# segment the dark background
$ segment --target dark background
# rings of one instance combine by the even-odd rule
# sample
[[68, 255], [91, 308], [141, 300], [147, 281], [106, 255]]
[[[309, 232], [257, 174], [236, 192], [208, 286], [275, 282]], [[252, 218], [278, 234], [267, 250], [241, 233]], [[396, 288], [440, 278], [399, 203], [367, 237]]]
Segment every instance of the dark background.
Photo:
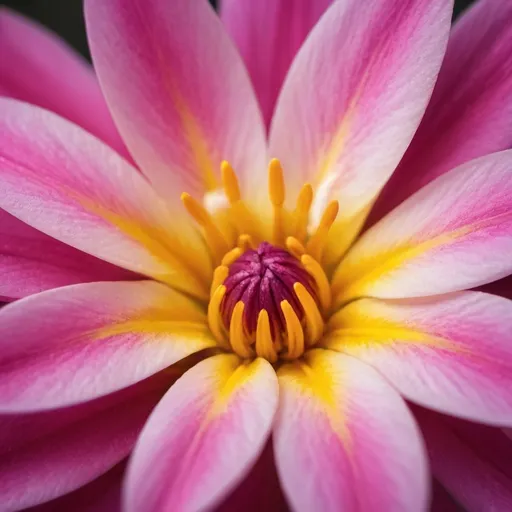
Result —
[[[82, 7], [82, 0], [10, 0], [4, 1], [0, 0], [0, 3], [6, 5], [39, 21], [59, 34], [81, 53], [89, 58], [88, 53], [83, 18]], [[458, 15], [475, 0], [455, 0], [455, 15]], [[209, 0], [214, 6], [217, 2], [214, 0]]]

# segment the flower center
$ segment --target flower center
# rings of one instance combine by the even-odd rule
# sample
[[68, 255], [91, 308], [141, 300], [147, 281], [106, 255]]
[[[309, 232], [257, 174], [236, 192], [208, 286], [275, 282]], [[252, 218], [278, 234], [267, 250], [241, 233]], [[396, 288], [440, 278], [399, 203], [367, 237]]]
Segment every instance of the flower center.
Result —
[[[328, 205], [319, 224], [312, 233], [308, 233], [309, 212], [312, 201], [312, 188], [307, 183], [301, 190], [294, 210], [290, 212], [284, 209], [285, 190], [282, 170], [279, 161], [273, 160], [269, 167], [269, 195], [273, 210], [273, 219], [269, 230], [262, 224], [261, 219], [251, 211], [241, 198], [237, 178], [229, 164], [223, 162], [222, 173], [224, 192], [230, 206], [218, 217], [189, 195], [183, 193], [182, 200], [188, 212], [202, 228], [204, 238], [216, 267], [211, 284], [208, 308], [208, 323], [213, 334], [222, 348], [233, 351], [243, 358], [263, 357], [273, 363], [281, 359], [294, 359], [300, 357], [307, 348], [317, 343], [324, 331], [324, 321], [331, 304], [330, 283], [320, 263], [329, 230], [337, 215], [338, 205], [336, 200]], [[223, 225], [221, 219], [229, 219], [228, 225]]]

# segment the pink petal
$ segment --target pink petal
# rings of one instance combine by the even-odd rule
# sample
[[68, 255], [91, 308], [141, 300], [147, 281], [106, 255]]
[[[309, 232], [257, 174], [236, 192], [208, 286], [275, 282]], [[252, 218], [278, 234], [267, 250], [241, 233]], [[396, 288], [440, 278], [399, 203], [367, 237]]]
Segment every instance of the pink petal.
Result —
[[505, 511], [512, 510], [512, 442], [497, 429], [460, 421], [432, 413], [428, 411], [415, 411], [426, 443], [433, 474], [458, 502], [468, 511]]
[[160, 512], [179, 510], [183, 512], [210, 509], [228, 493], [249, 471], [261, 452], [269, 435], [277, 404], [278, 392], [277, 378], [272, 367], [266, 360], [258, 359], [249, 363], [241, 363], [237, 356], [225, 354], [212, 357], [200, 363], [185, 374], [169, 391], [151, 416], [137, 444], [129, 467], [124, 503], [127, 512], [135, 511]]
[[330, 333], [324, 342], [325, 346], [354, 356], [374, 366], [407, 398], [424, 406], [454, 415], [479, 421], [512, 426], [512, 301], [496, 296], [475, 292], [462, 292], [438, 297], [398, 300], [362, 299], [347, 305], [331, 320]]
[[121, 489], [126, 463], [120, 463], [109, 471], [92, 482], [84, 486], [73, 492], [41, 505], [32, 508], [26, 512], [121, 512]]
[[475, 158], [512, 147], [512, 3], [498, 0], [480, 0], [457, 22], [451, 36], [446, 54], [432, 98], [422, 123], [400, 165], [387, 185], [371, 217], [377, 220], [410, 195], [440, 175], [461, 164]]
[[129, 454], [146, 419], [172, 381], [172, 376], [158, 375], [139, 384], [105, 397], [69, 408], [21, 415], [0, 415], [0, 501], [3, 510], [15, 510], [51, 500], [81, 487], [106, 472]]
[[216, 510], [218, 512], [260, 512], [263, 510], [266, 512], [287, 512], [291, 510], [288, 505], [281, 489], [274, 458], [272, 443], [273, 442], [269, 441], [260, 457], [246, 477], [232, 493]]
[[198, 0], [86, 0], [85, 7], [89, 38], [94, 63], [117, 125], [137, 163], [156, 186], [174, 202], [183, 191], [200, 196], [219, 187], [220, 162], [228, 159], [240, 176], [246, 179], [267, 169], [263, 121], [247, 73], [240, 58], [216, 14], [206, 1]]
[[5, 8], [0, 8], [0, 52], [2, 56], [0, 60], [0, 91], [2, 95], [10, 96], [42, 107], [58, 114], [81, 126], [104, 141], [122, 154], [126, 154], [126, 150], [113, 122], [91, 66], [54, 34], [43, 27]]
[[0, 209], [0, 272], [2, 276], [0, 282], [0, 296], [12, 299], [19, 298], [53, 288], [77, 283], [107, 280], [128, 280], [136, 278], [136, 275], [77, 250], [52, 238], [33, 228]]
[[384, 298], [399, 298], [440, 294], [477, 286], [512, 274], [512, 165], [512, 151], [504, 151], [475, 160], [443, 175], [412, 196], [364, 234], [354, 246], [336, 271], [333, 282], [333, 290], [339, 303], [361, 296], [374, 296]]
[[276, 101], [287, 72], [293, 59], [310, 31], [333, 0], [322, 0], [295, 2], [287, 0], [262, 0], [247, 2], [236, 0], [222, 0], [220, 12], [221, 18], [228, 32], [236, 44], [245, 62], [253, 83], [265, 120], [267, 127], [270, 125]]
[[0, 97], [0, 206], [33, 227], [74, 247], [118, 265], [171, 283], [177, 287], [202, 296], [207, 293], [206, 281], [210, 277], [211, 262], [202, 242], [191, 223], [178, 223], [168, 208], [138, 172], [109, 148], [76, 126], [50, 113], [27, 104]]
[[28, 297], [0, 309], [0, 411], [30, 411], [69, 405], [107, 394], [137, 382], [165, 368], [188, 355], [216, 344], [207, 327], [204, 312], [196, 302], [163, 285], [148, 281], [130, 283], [120, 282], [81, 284], [52, 290]]
[[280, 405], [274, 436], [277, 466], [285, 493], [295, 511], [346, 511], [375, 510], [403, 512], [424, 510], [427, 502], [427, 471], [420, 437], [411, 415], [399, 396], [374, 370], [351, 357], [324, 350], [314, 350], [306, 353], [304, 360], [283, 366], [278, 372], [280, 387]]
[[432, 497], [430, 511], [433, 512], [462, 512], [460, 506], [455, 502], [453, 498], [441, 484], [436, 480], [434, 480], [432, 488]]
[[328, 259], [336, 260], [345, 250], [359, 230], [371, 204], [398, 164], [411, 140], [428, 103], [444, 53], [449, 32], [452, 2], [448, 0], [406, 0], [399, 2], [380, 0], [365, 3], [358, 0], [336, 1], [315, 28], [297, 56], [283, 87], [272, 124], [270, 139], [271, 156], [281, 159], [293, 197], [305, 182], [311, 182], [316, 189], [316, 198], [313, 206], [314, 222], [318, 221], [328, 200], [339, 200], [341, 207], [335, 238]]

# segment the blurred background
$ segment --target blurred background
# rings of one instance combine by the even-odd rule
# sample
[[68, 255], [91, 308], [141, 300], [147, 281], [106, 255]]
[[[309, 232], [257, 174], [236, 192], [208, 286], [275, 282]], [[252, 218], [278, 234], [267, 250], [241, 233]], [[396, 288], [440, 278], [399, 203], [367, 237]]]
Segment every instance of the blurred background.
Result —
[[[37, 20], [59, 34], [81, 53], [89, 59], [82, 10], [82, 0], [4, 0], [0, 3], [6, 5], [32, 18]], [[455, 0], [455, 16], [457, 16], [475, 0]], [[214, 0], [210, 0], [210, 3], [215, 6], [218, 2]]]

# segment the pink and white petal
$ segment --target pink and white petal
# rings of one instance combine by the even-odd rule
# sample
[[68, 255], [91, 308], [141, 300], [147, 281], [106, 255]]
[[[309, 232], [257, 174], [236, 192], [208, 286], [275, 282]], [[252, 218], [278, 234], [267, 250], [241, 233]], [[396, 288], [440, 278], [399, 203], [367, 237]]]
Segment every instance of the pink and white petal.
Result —
[[260, 0], [256, 2], [245, 2], [238, 0], [222, 0], [220, 4], [220, 16], [228, 32], [236, 44], [250, 74], [267, 127], [270, 125], [276, 101], [291, 63], [306, 37], [333, 0], [316, 0], [312, 2], [291, 2], [287, 0]]
[[426, 461], [419, 433], [406, 405], [397, 393], [373, 369], [351, 357], [326, 350], [317, 349], [306, 353], [304, 359], [281, 367], [278, 372], [280, 387], [280, 404], [274, 435], [274, 442], [277, 467], [285, 493], [293, 509], [298, 512], [316, 510], [328, 511], [385, 510], [402, 511], [425, 510], [428, 499], [428, 487]]
[[512, 442], [497, 429], [455, 420], [424, 410], [414, 410], [425, 439], [433, 475], [467, 511], [474, 512], [486, 510], [503, 511], [512, 510]]
[[250, 472], [226, 500], [216, 508], [216, 512], [259, 512], [263, 510], [267, 512], [291, 512], [281, 488], [275, 464], [272, 442], [270, 439], [260, 457]]
[[0, 500], [3, 511], [18, 510], [54, 499], [77, 489], [97, 478], [124, 459], [130, 452], [147, 418], [165, 392], [175, 379], [172, 374], [160, 374], [131, 387], [93, 401], [67, 408], [28, 414], [0, 415]]
[[426, 407], [453, 415], [486, 423], [512, 426], [512, 300], [477, 292], [461, 292], [437, 297], [400, 300], [363, 299], [350, 303], [331, 319], [330, 332], [323, 343], [328, 348], [352, 355], [376, 368], [408, 399]]
[[512, 167], [512, 150], [486, 156], [463, 165], [439, 177], [412, 196], [375, 225], [359, 239], [338, 267], [333, 278], [333, 292], [339, 304], [357, 297], [404, 298], [446, 293], [474, 287], [502, 278], [512, 273]]
[[20, 298], [49, 289], [83, 282], [128, 280], [137, 279], [137, 275], [89, 255], [54, 239], [33, 228], [0, 209], [0, 273], [2, 277], [0, 281], [0, 297], [4, 297], [10, 300]]
[[57, 36], [41, 26], [2, 6], [0, 15], [0, 93], [48, 109], [77, 124], [104, 141], [123, 155], [127, 154], [125, 147], [115, 127], [92, 68], [86, 61]]
[[512, 147], [512, 3], [498, 0], [480, 0], [458, 20], [451, 35], [446, 54], [433, 95], [421, 124], [404, 158], [383, 191], [371, 215], [372, 220], [377, 220], [413, 193], [437, 177], [459, 165], [476, 158]]
[[207, 294], [206, 285], [195, 281], [194, 274], [206, 279], [210, 276], [211, 265], [209, 256], [191, 223], [178, 223], [168, 207], [138, 172], [108, 147], [78, 127], [51, 113], [30, 105], [6, 98], [0, 98], [0, 185], [2, 189], [0, 206], [13, 215], [39, 230], [74, 247], [123, 267], [168, 282], [177, 287], [202, 296]]
[[444, 54], [449, 33], [453, 1], [447, 0], [406, 0], [402, 2], [346, 0], [335, 2], [316, 26], [293, 62], [277, 104], [270, 135], [270, 153], [281, 160], [293, 198], [305, 182], [312, 183], [317, 192], [313, 206], [313, 224], [317, 223], [329, 200], [338, 200], [341, 206], [332, 246], [326, 256], [328, 260], [337, 260], [356, 235], [377, 195], [400, 161], [416, 130], [429, 100]]
[[189, 511], [209, 509], [217, 503], [244, 478], [258, 458], [269, 436], [278, 400], [278, 387], [277, 378], [272, 367], [266, 360], [260, 359], [245, 363], [231, 353], [209, 358], [195, 366], [179, 379], [162, 400], [148, 421], [135, 448], [129, 467], [124, 497], [124, 506], [127, 512], [144, 510], [148, 512]]
[[207, 327], [205, 311], [195, 301], [163, 285], [149, 281], [134, 282], [113, 282], [82, 284], [47, 291], [21, 300], [0, 309], [0, 410], [6, 412], [39, 410], [65, 406], [81, 402], [119, 390], [154, 374], [191, 354], [217, 345]]
[[228, 159], [245, 184], [251, 177], [256, 184], [256, 175], [266, 170], [266, 147], [263, 121], [248, 75], [234, 46], [213, 9], [203, 0], [112, 0], [85, 0], [86, 19], [93, 61], [116, 123], [135, 160], [153, 183], [174, 204], [184, 190], [203, 199], [204, 193], [215, 191], [220, 185], [220, 163]]
[[25, 511], [28, 512], [121, 512], [121, 491], [123, 478], [126, 464], [124, 462], [119, 464], [106, 473], [95, 480], [71, 493], [65, 495], [49, 502], [31, 508]]

